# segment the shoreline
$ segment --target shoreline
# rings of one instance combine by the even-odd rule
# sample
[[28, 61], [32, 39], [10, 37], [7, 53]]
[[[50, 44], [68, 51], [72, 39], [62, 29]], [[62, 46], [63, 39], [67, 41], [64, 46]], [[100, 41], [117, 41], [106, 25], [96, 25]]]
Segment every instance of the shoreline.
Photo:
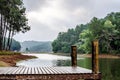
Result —
[[[99, 54], [99, 58], [105, 58], [116, 59], [120, 59], [120, 55], [116, 55], [108, 54]], [[77, 57], [82, 57], [91, 58], [92, 56], [92, 54], [77, 54]], [[69, 53], [64, 54], [66, 53], [53, 53], [51, 54], [55, 55], [68, 56], [72, 55]]]
[[[98, 57], [101, 58], [102, 58], [115, 59], [120, 59], [120, 56], [116, 55], [108, 54], [99, 54]], [[91, 58], [92, 56], [92, 54], [78, 54], [78, 57], [82, 57]]]
[[29, 59], [36, 58], [35, 56], [31, 56], [25, 55], [19, 54], [21, 55], [0, 55], [0, 67], [15, 67], [17, 62], [20, 61]]
[[[0, 67], [15, 67], [17, 62], [20, 61], [29, 59], [36, 58], [35, 56], [28, 55], [24, 55], [20, 54], [18, 55], [0, 55]], [[103, 58], [112, 59], [120, 59], [120, 55], [116, 55], [104, 54], [99, 54], [99, 58]], [[77, 54], [77, 57], [82, 58], [80, 57], [85, 58], [91, 58], [91, 54]], [[70, 56], [70, 53], [66, 54], [62, 53], [57, 53], [53, 54], [52, 52], [53, 55], [66, 56]]]

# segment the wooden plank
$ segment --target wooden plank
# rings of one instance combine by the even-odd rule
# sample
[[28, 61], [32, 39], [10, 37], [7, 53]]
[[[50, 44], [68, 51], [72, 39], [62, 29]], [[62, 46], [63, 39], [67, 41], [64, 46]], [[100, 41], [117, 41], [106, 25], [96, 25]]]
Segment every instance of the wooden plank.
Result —
[[82, 70], [80, 69], [79, 71], [78, 67], [68, 67], [69, 71], [71, 71], [73, 73], [81, 73]]
[[91, 70], [83, 68], [77, 67], [62, 67], [64, 71], [66, 69], [67, 72], [68, 70], [68, 73], [91, 73]]
[[42, 69], [47, 73], [45, 74], [50, 74], [50, 72], [45, 68], [47, 67], [42, 67]]
[[44, 71], [43, 67], [39, 67], [41, 70], [43, 75], [44, 74], [48, 74]]
[[39, 74], [39, 72], [37, 68], [38, 67], [34, 67], [34, 70], [36, 74]]
[[72, 74], [73, 73], [77, 73], [77, 67], [62, 67], [61, 66], [62, 70], [66, 70], [66, 72]]
[[7, 73], [10, 74], [17, 74], [15, 73], [19, 71], [19, 68], [17, 66], [12, 73]]
[[18, 71], [16, 72], [15, 73], [15, 74], [19, 74], [23, 68], [24, 67], [18, 67]]
[[35, 72], [34, 67], [31, 67], [31, 74], [35, 74]]
[[22, 67], [21, 72], [20, 70], [19, 74], [23, 74], [25, 71], [26, 67]]
[[58, 67], [56, 67], [52, 68], [60, 74], [64, 74], [66, 72], [64, 71], [59, 68], [58, 70]]
[[31, 74], [31, 67], [28, 67], [28, 74]]
[[56, 74], [49, 68], [51, 67], [46, 67], [46, 68], [49, 72], [49, 74]]
[[70, 73], [70, 71], [66, 69], [68, 68], [66, 67], [56, 67], [58, 71], [59, 70], [63, 72], [61, 73], [66, 73], [64, 74], [69, 73]]
[[62, 73], [54, 68], [56, 67], [51, 67], [51, 70], [56, 74], [60, 74]]
[[28, 69], [30, 68], [26, 67], [23, 74], [28, 74]]
[[[64, 71], [66, 73], [72, 73], [69, 69], [68, 67], [60, 67], [60, 69]], [[59, 70], [59, 67], [58, 68]]]
[[38, 69], [39, 74], [43, 74], [40, 68], [41, 67], [37, 67], [37, 71]]
[[79, 71], [79, 73], [92, 73], [92, 70], [87, 69], [79, 67], [77, 67], [77, 71]]
[[5, 71], [6, 70], [10, 69], [8, 68], [10, 67], [0, 67], [0, 74], [3, 74]]
[[11, 72], [13, 69], [13, 67], [9, 67], [11, 68], [8, 68], [8, 70], [4, 71], [3, 74], [7, 74]]
[[56, 74], [57, 72], [53, 69], [51, 67], [47, 67], [47, 68], [50, 72], [52, 74]]

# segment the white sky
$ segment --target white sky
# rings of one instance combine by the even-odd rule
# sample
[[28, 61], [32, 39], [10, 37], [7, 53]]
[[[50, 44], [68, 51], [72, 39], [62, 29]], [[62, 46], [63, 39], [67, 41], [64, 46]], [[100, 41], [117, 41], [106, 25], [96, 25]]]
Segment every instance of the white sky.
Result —
[[106, 16], [108, 13], [115, 12], [119, 12], [120, 10], [120, 0], [23, 0], [27, 11], [26, 12], [26, 16], [28, 19], [29, 26], [31, 26], [31, 30], [24, 34], [22, 33], [20, 33], [14, 36], [15, 39], [19, 41], [26, 41], [30, 40], [39, 41], [52, 41], [57, 38], [58, 33], [61, 32], [67, 31], [68, 28], [74, 28], [79, 24], [84, 24], [88, 22], [94, 17], [102, 18]]

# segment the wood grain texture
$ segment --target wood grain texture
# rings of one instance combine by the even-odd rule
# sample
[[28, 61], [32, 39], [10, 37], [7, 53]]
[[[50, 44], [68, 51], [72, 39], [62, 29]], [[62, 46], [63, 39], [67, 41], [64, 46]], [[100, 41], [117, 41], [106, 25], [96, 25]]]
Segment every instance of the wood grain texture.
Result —
[[100, 80], [101, 79], [101, 75], [100, 73], [96, 74], [94, 74], [91, 72], [93, 71], [85, 68], [79, 67], [69, 67], [65, 66], [67, 67], [0, 67], [0, 80], [2, 79], [3, 80], [9, 79], [12, 80], [23, 80], [21, 79], [28, 80], [71, 80], [86, 79], [96, 79]]

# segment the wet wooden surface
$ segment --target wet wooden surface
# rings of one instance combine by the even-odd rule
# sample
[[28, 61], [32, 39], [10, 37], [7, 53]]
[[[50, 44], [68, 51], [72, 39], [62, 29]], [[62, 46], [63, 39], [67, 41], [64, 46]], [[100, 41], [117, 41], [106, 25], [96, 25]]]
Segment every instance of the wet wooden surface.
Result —
[[93, 80], [95, 79], [100, 80], [101, 78], [101, 74], [96, 74], [96, 75], [92, 73], [92, 70], [87, 69], [80, 67], [0, 67], [0, 80], [77, 80], [82, 79], [87, 80], [92, 79], [90, 80], [94, 79]]
[[67, 74], [82, 73], [91, 73], [92, 71], [91, 70], [79, 67], [0, 67], [0, 74]]

